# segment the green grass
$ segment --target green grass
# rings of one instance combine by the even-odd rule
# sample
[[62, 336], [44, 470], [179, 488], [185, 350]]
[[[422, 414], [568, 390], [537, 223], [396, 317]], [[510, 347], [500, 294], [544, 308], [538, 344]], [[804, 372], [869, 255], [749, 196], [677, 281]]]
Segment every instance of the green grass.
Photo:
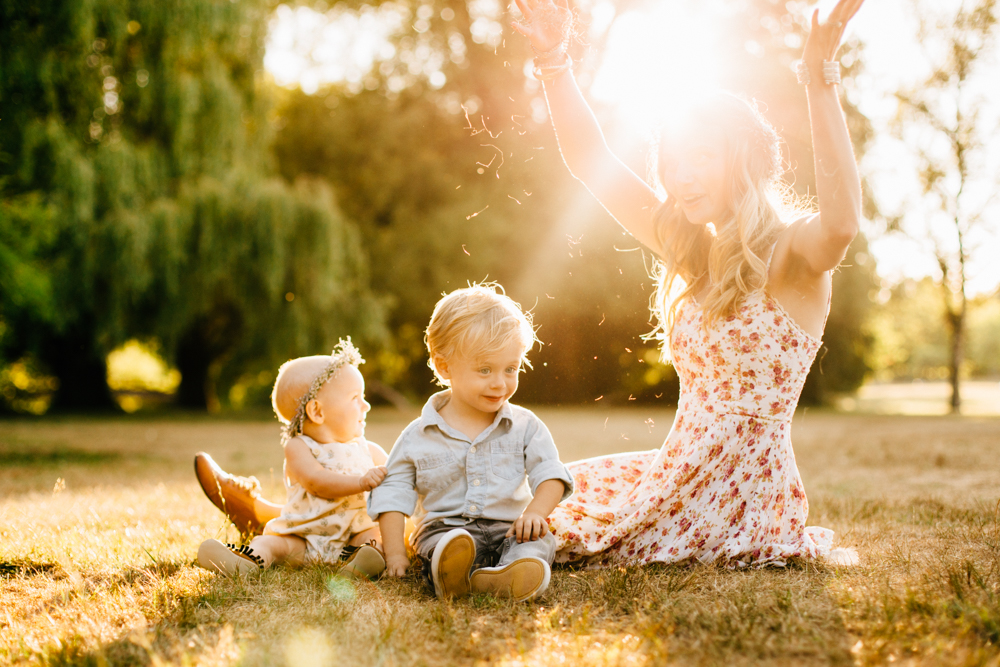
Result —
[[[811, 505], [810, 523], [835, 529], [839, 543], [858, 548], [861, 566], [840, 570], [817, 563], [795, 563], [784, 569], [740, 571], [690, 564], [590, 571], [556, 568], [549, 592], [537, 603], [517, 604], [484, 596], [451, 602], [434, 600], [413, 573], [402, 579], [355, 583], [337, 579], [328, 568], [275, 569], [241, 580], [225, 580], [193, 565], [197, 545], [208, 536], [236, 537], [201, 493], [191, 471], [192, 454], [206, 449], [233, 472], [258, 475], [268, 495], [280, 497], [281, 454], [274, 423], [168, 418], [17, 420], [0, 423], [0, 664], [353, 665], [741, 665], [1000, 664], [1000, 456], [1000, 418], [847, 416], [809, 410], [797, 416], [792, 436]], [[565, 460], [658, 446], [670, 428], [670, 411], [590, 409], [539, 410], [553, 432]], [[411, 416], [379, 410], [370, 418], [369, 437], [387, 447]]]

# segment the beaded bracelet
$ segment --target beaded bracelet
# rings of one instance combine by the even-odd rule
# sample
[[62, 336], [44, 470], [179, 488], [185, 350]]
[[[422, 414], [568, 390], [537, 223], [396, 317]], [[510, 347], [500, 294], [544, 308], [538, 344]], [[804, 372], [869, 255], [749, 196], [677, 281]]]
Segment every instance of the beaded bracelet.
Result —
[[537, 80], [543, 81], [549, 81], [556, 78], [564, 72], [571, 69], [573, 64], [573, 60], [568, 54], [564, 54], [565, 59], [561, 64], [553, 65], [541, 65], [536, 61], [532, 73]]
[[[823, 61], [822, 67], [824, 82], [828, 85], [841, 84], [841, 78], [840, 65], [839, 61]], [[811, 85], [811, 75], [808, 67], [804, 60], [800, 60], [796, 66], [797, 83], [804, 85]]]

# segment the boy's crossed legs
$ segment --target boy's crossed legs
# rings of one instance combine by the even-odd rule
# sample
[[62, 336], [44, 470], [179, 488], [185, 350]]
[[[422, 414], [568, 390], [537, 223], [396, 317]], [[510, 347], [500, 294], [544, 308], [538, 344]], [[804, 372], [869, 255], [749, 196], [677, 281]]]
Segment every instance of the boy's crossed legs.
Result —
[[512, 522], [478, 519], [458, 526], [436, 521], [424, 527], [416, 541], [415, 550], [422, 563], [424, 579], [440, 598], [466, 595], [471, 592], [487, 592], [500, 596], [508, 596], [518, 600], [526, 600], [538, 596], [547, 588], [550, 577], [550, 567], [556, 552], [556, 541], [551, 532], [537, 540], [518, 543], [515, 537], [506, 537]]

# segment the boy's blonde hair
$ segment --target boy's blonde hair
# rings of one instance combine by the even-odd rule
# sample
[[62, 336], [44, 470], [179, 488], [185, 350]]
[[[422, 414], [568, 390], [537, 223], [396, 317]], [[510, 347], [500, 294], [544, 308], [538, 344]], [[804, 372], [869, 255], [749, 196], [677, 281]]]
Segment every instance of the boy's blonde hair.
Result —
[[526, 355], [538, 341], [531, 319], [531, 314], [523, 311], [520, 305], [504, 294], [502, 287], [496, 283], [480, 283], [447, 294], [437, 303], [426, 331], [425, 340], [429, 355], [428, 364], [433, 371], [439, 385], [448, 386], [448, 382], [439, 372], [435, 364], [435, 358], [449, 360], [457, 355], [466, 356], [491, 352], [505, 348], [514, 340], [518, 340], [523, 347], [522, 362], [530, 368]]

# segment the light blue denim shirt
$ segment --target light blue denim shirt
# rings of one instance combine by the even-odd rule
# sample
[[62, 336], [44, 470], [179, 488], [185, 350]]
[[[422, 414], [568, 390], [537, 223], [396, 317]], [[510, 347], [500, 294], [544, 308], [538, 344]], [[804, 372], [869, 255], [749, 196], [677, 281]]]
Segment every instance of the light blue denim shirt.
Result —
[[440, 520], [459, 527], [475, 519], [489, 519], [513, 522], [520, 516], [543, 481], [556, 478], [564, 483], [563, 501], [573, 492], [573, 477], [559, 458], [557, 449], [549, 431], [542, 421], [529, 410], [505, 402], [492, 424], [473, 440], [445, 422], [438, 411], [450, 400], [450, 390], [445, 390], [430, 397], [423, 408], [421, 416], [408, 425], [394, 444], [386, 464], [388, 472], [383, 482], [369, 493], [368, 513], [374, 520], [382, 513], [394, 511], [413, 516], [417, 527], [411, 539], [415, 539], [428, 522]]

